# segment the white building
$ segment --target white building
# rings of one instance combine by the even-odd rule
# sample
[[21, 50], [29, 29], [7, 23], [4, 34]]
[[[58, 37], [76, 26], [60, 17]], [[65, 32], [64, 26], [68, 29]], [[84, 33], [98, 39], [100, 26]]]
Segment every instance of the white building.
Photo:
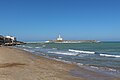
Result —
[[4, 37], [9, 38], [13, 41], [16, 41], [16, 37], [10, 36], [6, 36]]
[[57, 41], [62, 41], [63, 39], [59, 34], [59, 38], [58, 36]]

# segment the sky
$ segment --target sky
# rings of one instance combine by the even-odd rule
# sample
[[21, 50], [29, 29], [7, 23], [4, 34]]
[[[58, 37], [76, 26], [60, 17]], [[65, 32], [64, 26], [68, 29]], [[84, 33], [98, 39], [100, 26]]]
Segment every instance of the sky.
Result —
[[27, 41], [38, 40], [54, 40], [60, 34], [66, 40], [92, 40], [111, 41], [120, 41], [120, 0], [0, 0], [0, 34], [3, 35], [8, 35], [15, 36], [20, 40]]

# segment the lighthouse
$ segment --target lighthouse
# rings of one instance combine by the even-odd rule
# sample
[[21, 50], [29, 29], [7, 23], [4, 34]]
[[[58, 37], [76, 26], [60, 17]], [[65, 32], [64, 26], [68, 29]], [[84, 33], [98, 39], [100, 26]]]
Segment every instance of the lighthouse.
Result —
[[57, 41], [62, 41], [64, 39], [59, 35], [57, 39]]

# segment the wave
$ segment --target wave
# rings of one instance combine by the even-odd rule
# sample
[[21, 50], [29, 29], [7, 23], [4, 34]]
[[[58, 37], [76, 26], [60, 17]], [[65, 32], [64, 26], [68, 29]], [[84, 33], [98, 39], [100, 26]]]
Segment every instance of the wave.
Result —
[[51, 49], [57, 50], [57, 48], [53, 48]]
[[100, 54], [100, 56], [109, 57], [111, 57], [120, 58], [120, 55], [114, 55], [104, 54]]
[[[109, 74], [112, 73], [120, 73], [119, 70], [113, 68], [107, 67], [102, 67], [98, 66], [100, 67], [94, 66], [89, 66], [90, 68], [89, 67], [90, 71], [92, 68], [95, 72], [95, 70], [104, 72]], [[116, 74], [116, 76], [117, 76], [117, 75]]]
[[91, 54], [95, 54], [95, 52], [89, 51], [85, 51], [77, 50], [69, 49], [68, 51], [72, 52], [83, 53]]
[[48, 51], [48, 53], [60, 54], [65, 55], [70, 55], [75, 56], [79, 54], [77, 53], [64, 52], [52, 51]]
[[40, 47], [34, 47], [37, 48], [42, 48]]
[[28, 48], [32, 48], [34, 47], [26, 46]]
[[17, 45], [18, 47], [27, 48], [32, 48], [34, 47], [22, 45]]
[[22, 50], [30, 52], [34, 52], [36, 51], [25, 49]]

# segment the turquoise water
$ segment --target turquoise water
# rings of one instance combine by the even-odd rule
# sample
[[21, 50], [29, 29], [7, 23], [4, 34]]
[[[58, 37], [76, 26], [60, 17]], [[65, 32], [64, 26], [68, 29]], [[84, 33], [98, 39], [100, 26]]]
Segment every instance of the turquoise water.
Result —
[[99, 70], [97, 69], [102, 70], [107, 72], [111, 72], [116, 73], [119, 75], [120, 69], [120, 42], [103, 42], [99, 43], [30, 43], [23, 45], [16, 46], [19, 48], [32, 52], [34, 54], [42, 56], [46, 56], [52, 58], [60, 60], [67, 61], [82, 65], [90, 67]]

